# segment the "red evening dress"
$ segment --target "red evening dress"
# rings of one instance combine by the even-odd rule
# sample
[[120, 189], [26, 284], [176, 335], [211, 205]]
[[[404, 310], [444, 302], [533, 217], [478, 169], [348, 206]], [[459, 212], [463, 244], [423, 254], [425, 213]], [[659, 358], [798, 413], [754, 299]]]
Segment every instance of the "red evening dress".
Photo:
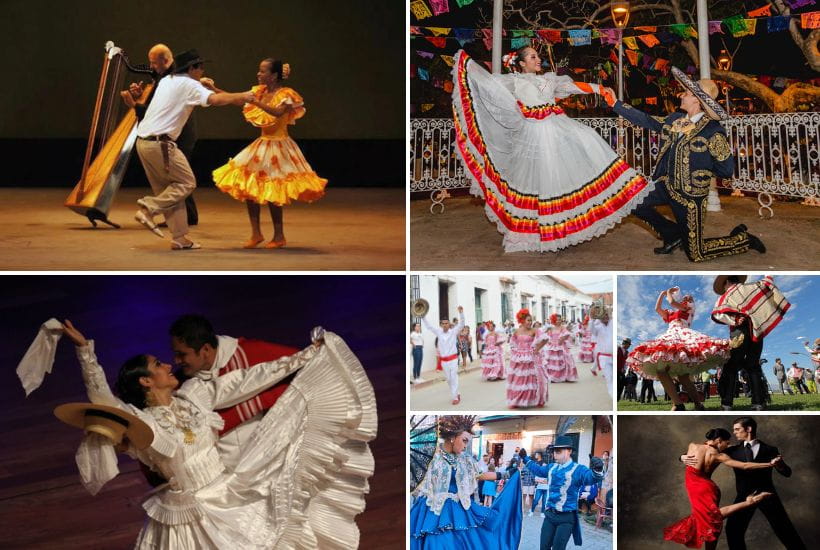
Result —
[[720, 499], [720, 489], [706, 474], [694, 468], [687, 466], [685, 474], [685, 484], [691, 507], [691, 515], [684, 518], [669, 526], [664, 528], [664, 539], [670, 541], [679, 543], [691, 548], [699, 548], [706, 542], [717, 540], [722, 530], [724, 519], [720, 511], [719, 503]]

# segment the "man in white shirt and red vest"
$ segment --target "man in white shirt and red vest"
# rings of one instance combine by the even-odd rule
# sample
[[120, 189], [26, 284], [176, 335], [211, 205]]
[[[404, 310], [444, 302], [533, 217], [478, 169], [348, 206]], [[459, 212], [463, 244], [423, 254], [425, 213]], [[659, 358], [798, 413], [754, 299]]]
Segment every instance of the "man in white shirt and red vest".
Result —
[[457, 405], [460, 401], [460, 395], [458, 392], [458, 358], [457, 341], [458, 335], [466, 323], [463, 312], [463, 307], [458, 306], [459, 320], [454, 327], [446, 317], [440, 321], [440, 327], [434, 327], [423, 316], [422, 321], [426, 329], [433, 333], [437, 336], [437, 347], [440, 357], [441, 364], [448, 384], [451, 392], [452, 404]]
[[[251, 368], [257, 364], [274, 360], [297, 352], [297, 348], [257, 340], [216, 335], [209, 321], [200, 315], [185, 315], [175, 321], [170, 328], [175, 363], [187, 377], [196, 377], [208, 381], [237, 369]], [[288, 388], [294, 374], [248, 400], [231, 407], [217, 411], [226, 423], [220, 433], [218, 450], [227, 468], [232, 471], [238, 459], [242, 445], [254, 430], [264, 414]]]
[[175, 143], [195, 106], [204, 106], [242, 105], [256, 101], [251, 92], [234, 93], [216, 92], [207, 88], [199, 82], [205, 71], [201, 68], [204, 61], [195, 50], [190, 50], [177, 56], [178, 70], [195, 69], [163, 77], [156, 86], [156, 90], [143, 118], [138, 124], [136, 149], [154, 194], [142, 198], [137, 201], [140, 208], [135, 215], [135, 219], [158, 236], [164, 237], [152, 217], [163, 213], [172, 235], [171, 249], [176, 250], [201, 248], [187, 237], [188, 225], [184, 201], [196, 186], [196, 179], [187, 160]]

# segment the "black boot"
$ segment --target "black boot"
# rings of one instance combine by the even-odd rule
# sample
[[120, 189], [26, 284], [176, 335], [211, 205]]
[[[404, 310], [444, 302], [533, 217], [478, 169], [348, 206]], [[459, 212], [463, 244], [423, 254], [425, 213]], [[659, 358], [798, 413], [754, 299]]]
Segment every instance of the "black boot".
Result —
[[673, 252], [678, 248], [682, 247], [682, 239], [678, 238], [670, 243], [666, 243], [661, 247], [654, 248], [653, 251], [656, 254], [669, 254]]

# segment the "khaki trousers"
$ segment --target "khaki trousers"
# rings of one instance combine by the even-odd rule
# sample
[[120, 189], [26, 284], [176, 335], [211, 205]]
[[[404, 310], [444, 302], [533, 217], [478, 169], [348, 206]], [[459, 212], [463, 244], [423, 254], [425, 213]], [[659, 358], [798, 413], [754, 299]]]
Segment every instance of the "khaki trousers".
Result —
[[[188, 233], [187, 215], [184, 201], [196, 187], [195, 177], [185, 156], [173, 142], [150, 141], [137, 139], [137, 151], [154, 194], [153, 196], [145, 196], [138, 202], [146, 207], [151, 215], [163, 214], [174, 239], [181, 238]], [[163, 152], [163, 147], [167, 152], [167, 162]]]

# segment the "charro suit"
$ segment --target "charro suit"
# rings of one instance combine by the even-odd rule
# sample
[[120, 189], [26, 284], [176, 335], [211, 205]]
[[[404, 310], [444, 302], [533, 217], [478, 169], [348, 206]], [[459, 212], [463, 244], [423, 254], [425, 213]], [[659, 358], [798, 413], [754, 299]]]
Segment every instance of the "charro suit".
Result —
[[[686, 131], [678, 131], [686, 115], [679, 112], [672, 113], [663, 119], [656, 118], [617, 101], [613, 107], [615, 112], [636, 125], [659, 133], [661, 138], [658, 160], [652, 178], [656, 186], [634, 213], [662, 237], [666, 245], [681, 239], [684, 250], [691, 261], [699, 262], [719, 257], [744, 253], [749, 250], [749, 240], [745, 231], [725, 237], [707, 238], [703, 236], [703, 227], [710, 184], [713, 177], [727, 178], [732, 176], [734, 168], [734, 159], [723, 128], [718, 122], [704, 115]], [[671, 221], [657, 212], [654, 207], [668, 204], [672, 209], [676, 222]]]
[[[757, 491], [765, 491], [774, 492], [773, 496], [763, 500], [756, 506], [744, 509], [729, 516], [726, 525], [727, 540], [730, 550], [746, 550], [745, 535], [748, 526], [757, 508], [763, 513], [778, 538], [788, 550], [798, 550], [806, 548], [791, 521], [776, 491], [772, 478], [772, 468], [751, 470], [733, 469], [736, 479], [737, 496], [734, 503], [745, 501], [747, 496]], [[769, 462], [779, 454], [778, 449], [759, 440], [760, 447], [753, 461], [759, 463]], [[735, 445], [724, 451], [734, 460], [748, 462], [743, 445]], [[784, 465], [783, 471], [777, 470], [785, 477], [791, 477], [792, 469]]]

